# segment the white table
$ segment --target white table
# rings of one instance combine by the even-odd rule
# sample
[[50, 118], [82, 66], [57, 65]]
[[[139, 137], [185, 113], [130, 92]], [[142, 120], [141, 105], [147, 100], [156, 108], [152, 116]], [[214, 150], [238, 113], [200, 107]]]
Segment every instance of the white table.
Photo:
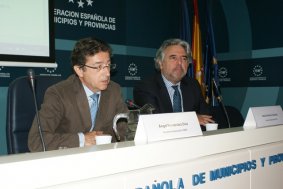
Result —
[[[133, 141], [81, 148], [75, 148], [44, 152], [2, 156], [0, 158], [0, 188], [69, 188], [137, 189], [146, 189], [158, 188], [162, 189], [181, 188], [219, 188], [264, 189], [268, 188], [279, 189], [283, 189], [283, 126], [275, 126], [271, 127], [244, 131], [242, 128], [234, 128], [208, 132], [204, 132], [204, 136], [195, 137], [164, 141], [142, 145], [135, 145]], [[219, 175], [224, 169], [229, 170], [231, 174]], [[264, 166], [260, 163], [265, 159]], [[282, 160], [279, 162], [281, 156]]]

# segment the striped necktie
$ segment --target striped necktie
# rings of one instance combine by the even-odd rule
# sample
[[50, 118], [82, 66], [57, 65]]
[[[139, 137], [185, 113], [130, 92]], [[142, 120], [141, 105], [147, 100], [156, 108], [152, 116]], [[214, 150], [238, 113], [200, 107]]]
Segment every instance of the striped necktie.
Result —
[[98, 108], [98, 102], [99, 94], [93, 93], [95, 94], [93, 94], [89, 97], [92, 98], [93, 101], [90, 108], [91, 115], [92, 125], [90, 130], [91, 132], [94, 128], [95, 124], [95, 120]]
[[181, 97], [180, 93], [178, 89], [178, 87], [179, 86], [175, 85], [171, 87], [175, 90], [173, 96], [173, 112], [182, 112], [181, 101]]

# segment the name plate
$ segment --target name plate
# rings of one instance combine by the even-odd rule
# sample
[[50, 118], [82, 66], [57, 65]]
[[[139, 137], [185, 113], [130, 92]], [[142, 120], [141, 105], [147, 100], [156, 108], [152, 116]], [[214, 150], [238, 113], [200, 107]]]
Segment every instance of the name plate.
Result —
[[249, 108], [247, 116], [243, 127], [246, 129], [255, 128], [259, 128], [263, 127], [279, 125], [283, 124], [283, 112], [281, 106], [266, 106], [264, 107], [253, 107]]
[[181, 112], [179, 113], [170, 113], [158, 114], [140, 115], [134, 141], [138, 144], [145, 144], [149, 142], [161, 141], [164, 140], [180, 138], [196, 136], [203, 135], [197, 116], [195, 112]]

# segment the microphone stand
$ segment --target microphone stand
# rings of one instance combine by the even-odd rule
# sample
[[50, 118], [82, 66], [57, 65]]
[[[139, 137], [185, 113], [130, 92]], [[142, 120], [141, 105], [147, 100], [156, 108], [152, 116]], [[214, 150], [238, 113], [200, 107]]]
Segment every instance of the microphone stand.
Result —
[[228, 124], [228, 127], [231, 128], [230, 120], [225, 106], [223, 102], [222, 97], [219, 90], [218, 91], [218, 87], [213, 77], [212, 81], [214, 86], [217, 93], [217, 97], [216, 97], [218, 101], [221, 106], [221, 107], [224, 112], [224, 114]]
[[31, 84], [31, 85], [33, 96], [34, 103], [35, 107], [36, 117], [38, 127], [40, 138], [42, 145], [44, 153], [46, 151], [46, 147], [43, 136], [41, 125], [39, 114], [37, 103], [36, 94], [35, 95], [34, 75], [35, 75], [33, 70], [31, 69], [28, 70], [28, 74]]

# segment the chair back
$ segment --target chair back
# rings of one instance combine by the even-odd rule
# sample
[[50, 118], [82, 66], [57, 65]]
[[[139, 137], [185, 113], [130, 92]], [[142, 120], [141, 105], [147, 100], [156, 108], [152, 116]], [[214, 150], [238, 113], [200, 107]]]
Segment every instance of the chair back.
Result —
[[[244, 119], [241, 113], [237, 108], [230, 106], [225, 106], [229, 119], [231, 128], [232, 127], [236, 127], [243, 126], [244, 120]], [[217, 107], [212, 107], [211, 112], [212, 115], [214, 120], [218, 123], [218, 128], [221, 129], [225, 128], [229, 128], [228, 122], [225, 115], [223, 108], [220, 106], [215, 106]]]
[[[11, 82], [8, 89], [7, 104], [6, 130], [7, 146], [8, 154], [12, 154], [19, 153], [29, 152], [28, 145], [28, 134], [34, 118], [35, 116], [35, 107], [33, 95], [31, 86], [28, 77], [24, 76], [25, 77], [20, 77]], [[60, 81], [62, 77], [42, 76], [35, 76], [35, 91], [37, 103], [39, 109], [44, 97], [45, 92], [48, 87]]]

